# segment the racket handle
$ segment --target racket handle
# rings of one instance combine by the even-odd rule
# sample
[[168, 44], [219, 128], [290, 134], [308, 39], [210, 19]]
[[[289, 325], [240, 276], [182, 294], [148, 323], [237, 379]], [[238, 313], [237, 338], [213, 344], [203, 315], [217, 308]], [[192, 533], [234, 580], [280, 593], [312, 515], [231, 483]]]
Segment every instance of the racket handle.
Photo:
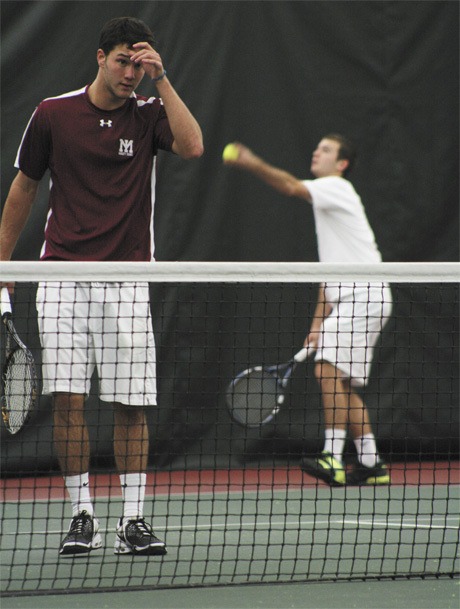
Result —
[[2, 317], [3, 316], [8, 313], [11, 314], [12, 312], [11, 303], [9, 293], [7, 288], [3, 287], [1, 290], [0, 304]]
[[312, 346], [305, 346], [307, 347], [303, 347], [300, 351], [295, 354], [293, 358], [296, 363], [301, 363], [305, 361], [315, 350]]

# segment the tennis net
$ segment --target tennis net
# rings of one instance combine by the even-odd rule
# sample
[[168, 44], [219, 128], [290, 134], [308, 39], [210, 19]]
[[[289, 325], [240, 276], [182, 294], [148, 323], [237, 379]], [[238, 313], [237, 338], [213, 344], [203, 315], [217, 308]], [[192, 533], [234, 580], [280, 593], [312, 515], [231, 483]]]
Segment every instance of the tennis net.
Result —
[[[1, 537], [1, 589], [3, 595], [254, 583], [333, 581], [393, 578], [452, 577], [458, 573], [459, 485], [458, 304], [459, 265], [453, 263], [356, 265], [332, 265], [312, 263], [115, 263], [13, 262], [1, 264], [0, 282], [16, 281], [12, 307], [17, 332], [34, 356], [39, 378], [39, 400], [26, 425], [14, 436], [1, 428], [2, 476], [0, 481]], [[63, 333], [68, 354], [76, 352], [88, 316], [92, 335], [107, 336], [106, 319], [93, 318], [100, 307], [79, 308], [66, 326], [57, 322], [64, 309], [56, 298], [55, 282], [80, 283], [91, 306], [115, 300], [117, 315], [127, 317], [123, 331], [99, 347], [86, 340], [87, 359], [94, 350], [121, 353], [114, 344], [130, 351], [145, 332], [133, 300], [117, 303], [111, 288], [119, 282], [147, 283], [156, 348], [158, 405], [146, 407], [150, 436], [144, 516], [169, 549], [165, 556], [114, 554], [116, 527], [124, 506], [113, 446], [114, 418], [109, 391], [92, 375], [85, 406], [91, 452], [90, 487], [103, 541], [102, 547], [86, 554], [63, 557], [58, 550], [73, 515], [53, 442], [52, 402], [43, 385], [54, 379], [61, 356], [44, 360], [39, 329], [44, 326], [35, 299], [47, 302], [49, 345]], [[357, 484], [352, 475], [359, 467], [357, 447], [350, 434], [345, 440], [343, 459], [345, 483], [329, 484], [299, 464], [315, 461], [324, 446], [324, 404], [313, 356], [294, 368], [277, 413], [269, 423], [249, 428], [231, 421], [226, 390], [238, 374], [252, 367], [287, 363], [302, 346], [313, 320], [320, 282], [335, 287], [349, 306], [341, 310], [340, 317], [351, 317], [352, 333], [374, 344], [372, 364], [364, 386], [352, 390], [365, 402], [387, 479]], [[390, 282], [392, 304], [380, 334], [371, 323], [380, 313], [359, 306], [375, 289], [384, 305], [382, 282]], [[132, 379], [117, 367], [116, 380], [129, 385]], [[149, 394], [146, 382], [138, 391]], [[70, 381], [75, 367], [68, 365]], [[343, 331], [338, 321], [332, 329]]]

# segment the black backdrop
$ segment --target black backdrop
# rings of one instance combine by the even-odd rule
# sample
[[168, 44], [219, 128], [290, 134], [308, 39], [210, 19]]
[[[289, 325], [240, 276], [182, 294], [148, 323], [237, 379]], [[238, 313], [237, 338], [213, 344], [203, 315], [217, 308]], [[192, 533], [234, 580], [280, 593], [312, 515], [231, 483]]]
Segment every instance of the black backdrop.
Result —
[[[100, 28], [111, 17], [127, 14], [139, 17], [151, 25], [170, 78], [202, 126], [206, 150], [203, 158], [189, 163], [160, 153], [156, 213], [156, 256], [158, 260], [316, 261], [317, 257], [311, 208], [281, 197], [256, 180], [221, 166], [221, 151], [227, 142], [239, 138], [274, 163], [306, 178], [311, 152], [323, 133], [341, 130], [358, 141], [360, 157], [352, 178], [363, 199], [385, 261], [446, 261], [458, 259], [458, 92], [459, 88], [458, 5], [457, 1], [277, 2], [189, 1], [1, 2], [2, 198], [3, 202], [15, 172], [13, 164], [19, 141], [33, 109], [41, 99], [81, 87], [93, 79], [97, 69], [95, 56]], [[229, 428], [219, 397], [222, 380], [230, 375], [230, 364], [215, 364], [223, 322], [218, 299], [231, 306], [237, 296], [230, 290], [167, 286], [152, 288], [154, 313], [162, 309], [159, 350], [162, 407], [151, 416], [157, 442], [151, 449], [155, 463], [181, 463], [184, 455], [219, 453], [224, 462], [229, 453], [244, 455], [254, 452], [285, 454], [318, 446], [320, 413], [317, 391], [312, 380], [298, 390], [315, 405], [314, 425], [308, 435], [303, 425], [278, 425], [246, 440], [241, 432]], [[409, 289], [401, 291], [381, 349], [384, 363], [374, 369], [374, 387], [388, 379], [386, 395], [378, 400], [379, 434], [382, 449], [398, 452], [458, 448], [458, 347], [456, 289], [445, 290], [442, 312], [435, 293], [427, 298], [422, 288], [411, 295], [416, 304], [408, 305]], [[15, 259], [38, 259], [46, 208], [47, 183], [45, 179], [28, 225], [15, 252]], [[44, 398], [34, 426], [24, 432], [39, 441], [39, 465], [45, 469], [50, 465], [49, 403]], [[430, 331], [455, 340], [444, 366], [435, 363], [440, 354], [412, 336], [423, 335], [427, 314], [432, 316]], [[294, 313], [298, 341], [308, 329], [308, 312], [314, 299], [313, 286], [304, 292]], [[24, 450], [4, 437], [3, 452], [7, 463], [26, 468]], [[443, 388], [440, 404], [427, 397], [423, 378], [429, 370]], [[112, 459], [109, 436], [95, 447], [96, 460]], [[394, 367], [399, 348], [415, 365]], [[207, 320], [196, 333], [190, 332], [190, 309], [198, 320]], [[28, 316], [33, 320], [30, 291], [24, 290]], [[214, 348], [200, 349], [205, 329]], [[97, 415], [108, 421], [111, 414], [102, 408]], [[188, 294], [193, 299], [192, 307], [183, 302]], [[228, 446], [228, 432], [237, 444]], [[393, 337], [397, 325], [398, 347]]]

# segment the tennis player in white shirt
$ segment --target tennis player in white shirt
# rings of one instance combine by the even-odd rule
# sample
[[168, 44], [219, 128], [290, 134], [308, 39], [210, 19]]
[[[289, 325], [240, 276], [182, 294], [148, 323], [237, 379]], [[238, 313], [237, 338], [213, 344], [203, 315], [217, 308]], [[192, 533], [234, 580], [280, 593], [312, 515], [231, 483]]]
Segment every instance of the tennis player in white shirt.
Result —
[[[334, 486], [353, 485], [385, 485], [390, 483], [390, 477], [386, 466], [379, 455], [367, 408], [358, 390], [367, 384], [375, 346], [382, 330], [391, 313], [392, 297], [389, 285], [378, 283], [330, 283], [320, 285], [317, 305], [305, 344], [316, 348], [315, 363], [315, 376], [320, 386], [324, 411], [325, 439], [323, 451], [316, 459], [304, 456], [301, 461], [301, 467], [305, 472]], [[360, 197], [346, 177], [352, 167], [355, 157], [353, 146], [342, 134], [329, 134], [322, 139], [313, 153], [310, 170], [315, 180], [301, 180], [286, 171], [270, 165], [241, 143], [234, 144], [237, 150], [236, 158], [223, 160], [228, 165], [248, 171], [282, 194], [308, 201], [313, 207], [320, 262], [381, 263], [381, 256]], [[343, 456], [348, 431], [354, 439], [359, 464], [350, 472], [346, 472]]]

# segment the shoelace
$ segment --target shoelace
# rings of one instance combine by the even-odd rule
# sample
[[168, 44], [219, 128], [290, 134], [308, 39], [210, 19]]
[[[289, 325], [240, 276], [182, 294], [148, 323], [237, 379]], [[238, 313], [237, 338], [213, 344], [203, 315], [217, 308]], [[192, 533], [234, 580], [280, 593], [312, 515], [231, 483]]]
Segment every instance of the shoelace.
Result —
[[146, 534], [151, 535], [152, 533], [149, 527], [143, 518], [134, 521], [131, 521], [140, 529], [143, 534]]
[[70, 527], [69, 534], [82, 534], [84, 528], [86, 524], [90, 518], [86, 512], [82, 512], [82, 513], [75, 517], [73, 519]]

